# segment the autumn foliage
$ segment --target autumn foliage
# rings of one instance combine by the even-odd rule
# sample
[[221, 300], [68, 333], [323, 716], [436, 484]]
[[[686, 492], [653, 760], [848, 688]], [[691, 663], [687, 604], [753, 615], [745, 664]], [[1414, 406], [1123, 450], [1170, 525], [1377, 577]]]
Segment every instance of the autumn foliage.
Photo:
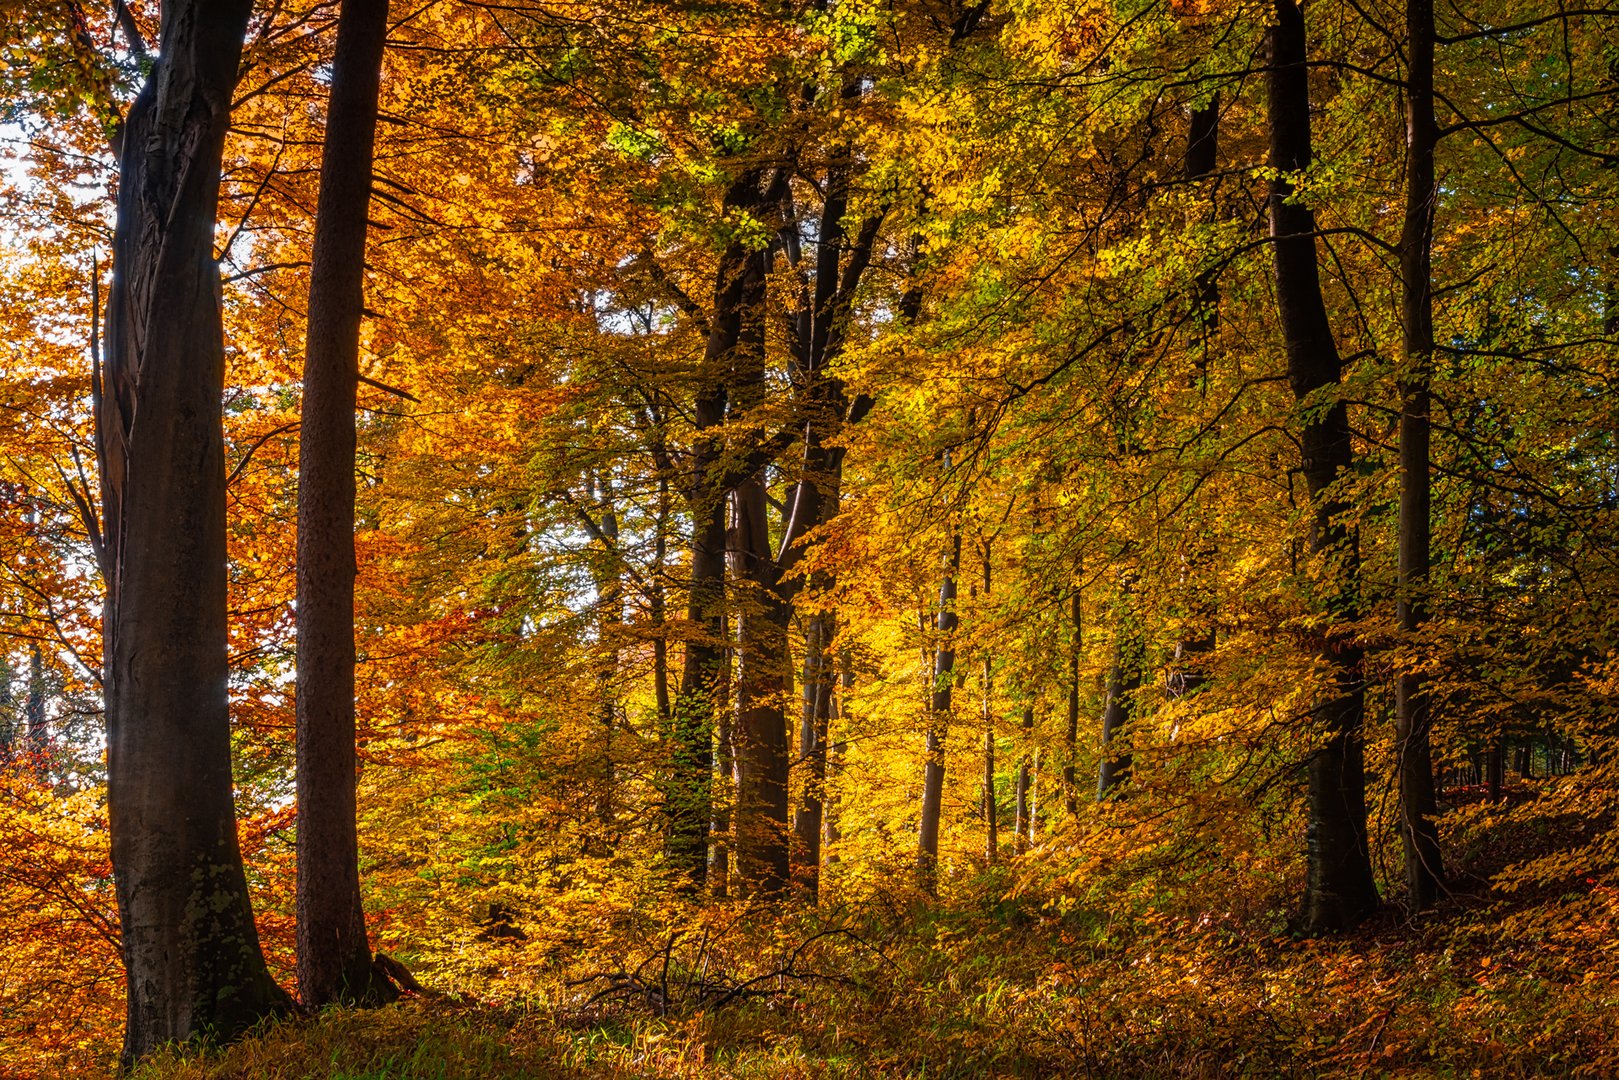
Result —
[[[393, 6], [382, 68], [359, 352], [355, 620], [360, 882], [372, 944], [417, 984], [395, 1006], [291, 1018], [228, 1048], [166, 1048], [137, 1076], [1618, 1075], [1619, 759], [1619, 371], [1619, 17], [1511, 0], [1433, 11], [1434, 185], [1409, 200], [1412, 36], [1424, 3], [892, 3], [434, 2]], [[125, 1007], [102, 722], [103, 517], [96, 424], [122, 118], [153, 66], [162, 4], [0, 4], [0, 1074], [98, 1074], [117, 1063]], [[231, 739], [239, 840], [270, 973], [296, 995], [295, 590], [300, 405], [313, 233], [338, 4], [255, 4], [231, 114], [215, 239], [224, 323]], [[1303, 378], [1283, 226], [1305, 207], [1337, 374]], [[1329, 926], [1318, 916], [1334, 815], [1359, 821], [1376, 910]], [[1309, 164], [1279, 167], [1276, 26], [1304, 19]], [[1424, 571], [1412, 573], [1412, 424], [1427, 428]], [[1411, 889], [1413, 836], [1430, 815], [1439, 850], [1433, 904]], [[1340, 417], [1348, 442], [1324, 487], [1315, 438]], [[1325, 752], [1347, 760], [1345, 790], [1320, 790]], [[1414, 302], [1430, 306], [1432, 347], [1412, 348]], [[1426, 301], [1411, 280], [1413, 236], [1427, 245]]]

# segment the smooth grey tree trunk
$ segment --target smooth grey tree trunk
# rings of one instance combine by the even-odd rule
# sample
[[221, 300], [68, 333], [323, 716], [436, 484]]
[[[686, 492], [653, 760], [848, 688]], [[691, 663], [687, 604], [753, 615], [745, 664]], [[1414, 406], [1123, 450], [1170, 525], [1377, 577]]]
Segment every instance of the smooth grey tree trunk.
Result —
[[373, 969], [360, 892], [357, 833], [354, 592], [357, 569], [354, 539], [356, 426], [355, 415], [364, 296], [364, 264], [380, 77], [388, 11], [387, 0], [342, 0], [314, 230], [300, 429], [296, 621], [297, 635], [297, 966], [302, 1003], [311, 1010], [338, 1003], [378, 1004], [395, 996], [393, 985]]
[[235, 829], [228, 702], [226, 501], [222, 414], [224, 362], [220, 280], [212, 249], [225, 135], [250, 8], [248, 0], [171, 0], [163, 5], [160, 56], [127, 118], [123, 141], [104, 363], [95, 384], [105, 532], [104, 687], [107, 724], [109, 827], [127, 981], [124, 1061], [127, 1065], [169, 1042], [235, 1038], [265, 1017], [287, 1012], [291, 1002], [265, 969]]

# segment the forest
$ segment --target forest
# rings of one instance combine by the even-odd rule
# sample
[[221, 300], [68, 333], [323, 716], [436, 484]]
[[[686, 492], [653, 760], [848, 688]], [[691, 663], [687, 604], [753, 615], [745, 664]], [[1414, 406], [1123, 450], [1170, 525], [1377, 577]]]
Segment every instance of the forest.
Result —
[[0, 1076], [129, 1078], [1618, 1076], [1619, 1058], [1619, 6], [1588, 0], [0, 0]]

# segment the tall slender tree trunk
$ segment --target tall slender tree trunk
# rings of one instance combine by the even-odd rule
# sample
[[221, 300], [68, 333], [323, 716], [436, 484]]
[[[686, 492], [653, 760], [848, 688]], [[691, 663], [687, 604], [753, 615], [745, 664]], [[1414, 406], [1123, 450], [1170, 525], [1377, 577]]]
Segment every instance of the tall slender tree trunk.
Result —
[[620, 634], [623, 627], [624, 586], [617, 512], [614, 506], [615, 493], [610, 479], [594, 469], [590, 477], [591, 500], [598, 509], [599, 550], [593, 559], [592, 574], [597, 606], [596, 674], [598, 726], [601, 742], [597, 757], [600, 788], [597, 794], [596, 814], [605, 830], [612, 832], [617, 815], [615, 741], [619, 703]]
[[[1217, 554], [1213, 544], [1201, 545], [1187, 558], [1184, 567], [1187, 614], [1193, 631], [1176, 643], [1174, 666], [1169, 677], [1170, 696], [1179, 697], [1195, 693], [1207, 679], [1206, 659], [1217, 645], [1208, 605], [1200, 594], [1203, 577]], [[1200, 180], [1213, 172], [1217, 164], [1220, 97], [1217, 92], [1209, 103], [1191, 113], [1183, 175], [1189, 180]], [[1199, 335], [1193, 386], [1198, 388], [1206, 383], [1213, 340], [1219, 329], [1218, 280], [1216, 269], [1208, 268], [1197, 274], [1193, 321]]]
[[357, 826], [354, 604], [356, 403], [364, 285], [364, 263], [380, 76], [388, 10], [387, 0], [343, 0], [340, 12], [313, 245], [300, 432], [297, 579], [297, 964], [300, 994], [307, 1008], [339, 1003], [376, 1003], [394, 997], [391, 984], [373, 971], [359, 884]]
[[836, 671], [832, 647], [836, 632], [836, 620], [833, 612], [821, 610], [814, 613], [805, 622], [805, 653], [799, 762], [805, 769], [802, 799], [794, 814], [794, 835], [795, 881], [806, 903], [815, 903], [818, 898], [818, 885], [828, 766], [827, 747], [835, 704]]
[[248, 0], [169, 0], [163, 6], [159, 57], [125, 124], [104, 366], [95, 383], [105, 531], [104, 686], [107, 723], [109, 825], [127, 983], [124, 1061], [129, 1064], [167, 1042], [235, 1038], [265, 1017], [287, 1011], [291, 1002], [268, 975], [253, 918], [235, 826], [228, 703], [226, 509], [222, 414], [224, 358], [219, 276], [212, 250], [223, 146], [250, 7]]
[[1367, 843], [1363, 747], [1364, 699], [1361, 650], [1344, 629], [1358, 618], [1358, 557], [1356, 536], [1344, 520], [1348, 507], [1333, 486], [1352, 466], [1352, 446], [1346, 406], [1341, 398], [1322, 405], [1319, 397], [1339, 383], [1341, 364], [1320, 288], [1313, 210], [1292, 199], [1294, 188], [1288, 177], [1307, 168], [1312, 161], [1305, 21], [1294, 0], [1274, 0], [1276, 21], [1268, 33], [1267, 103], [1271, 165], [1281, 173], [1270, 185], [1269, 210], [1276, 288], [1290, 382], [1297, 400], [1310, 406], [1301, 432], [1302, 466], [1314, 512], [1311, 552], [1328, 563], [1333, 584], [1327, 604], [1333, 623], [1322, 632], [1321, 653], [1334, 669], [1334, 694], [1313, 710], [1323, 739], [1309, 760], [1309, 826], [1304, 924], [1312, 934], [1353, 926], [1374, 910], [1378, 902]]
[[[999, 833], [998, 810], [995, 791], [996, 753], [992, 692], [993, 658], [986, 646], [982, 660], [981, 689], [982, 693], [981, 718], [983, 735], [982, 808], [986, 828], [985, 847], [986, 862], [993, 865], [999, 857]], [[984, 602], [987, 606], [991, 582], [991, 568], [990, 545], [986, 539], [982, 551], [982, 586]]]
[[[1430, 380], [1434, 339], [1431, 252], [1436, 197], [1435, 156], [1438, 133], [1434, 110], [1434, 18], [1432, 0], [1406, 0], [1408, 82], [1406, 86], [1407, 184], [1401, 251], [1403, 348], [1406, 371], [1401, 383], [1398, 624], [1404, 636], [1414, 635], [1425, 621], [1430, 559]], [[1433, 906], [1443, 886], [1443, 869], [1434, 818], [1436, 805], [1430, 743], [1431, 707], [1420, 673], [1409, 669], [1397, 675], [1395, 700], [1397, 759], [1405, 874], [1410, 907], [1417, 912]]]
[[1078, 813], [1078, 798], [1076, 765], [1080, 709], [1079, 683], [1083, 637], [1081, 595], [1077, 585], [1070, 596], [1069, 609], [1071, 636], [1068, 653], [1067, 706], [1064, 741], [1066, 754], [1062, 777], [1065, 809], [1070, 816]]
[[932, 684], [926, 730], [922, 796], [919, 822], [917, 866], [919, 882], [925, 891], [934, 892], [937, 886], [937, 865], [945, 766], [944, 754], [952, 701], [956, 652], [954, 639], [959, 617], [955, 609], [961, 548], [960, 534], [952, 534], [940, 589], [935, 624], [936, 639], [932, 669]]
[[44, 757], [50, 749], [50, 736], [47, 712], [46, 689], [42, 650], [37, 641], [30, 644], [29, 651], [28, 686], [25, 704], [26, 736], [26, 745], [29, 752], [39, 758], [43, 767]]
[[1026, 704], [1023, 711], [1021, 727], [1024, 749], [1019, 761], [1015, 790], [1014, 831], [1015, 849], [1018, 854], [1026, 853], [1032, 834], [1031, 805], [1030, 799], [1032, 774], [1029, 744], [1032, 740], [1034, 725], [1034, 708], [1032, 704]]

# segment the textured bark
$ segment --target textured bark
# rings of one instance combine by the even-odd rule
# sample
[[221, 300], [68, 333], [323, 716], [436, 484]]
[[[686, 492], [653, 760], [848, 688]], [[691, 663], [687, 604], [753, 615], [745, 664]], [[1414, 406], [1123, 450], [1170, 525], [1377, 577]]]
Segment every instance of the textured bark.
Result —
[[1357, 924], [1377, 906], [1378, 898], [1368, 855], [1363, 754], [1364, 697], [1360, 647], [1337, 628], [1357, 619], [1357, 540], [1343, 519], [1349, 510], [1333, 485], [1352, 465], [1352, 446], [1346, 406], [1341, 399], [1319, 405], [1319, 392], [1340, 382], [1341, 364], [1320, 288], [1313, 210], [1290, 200], [1294, 190], [1286, 175], [1307, 168], [1312, 158], [1304, 14], [1292, 0], [1275, 0], [1276, 22], [1268, 33], [1267, 103], [1271, 165], [1283, 173], [1270, 183], [1269, 212], [1277, 298], [1291, 384], [1296, 400], [1311, 402], [1301, 431], [1302, 467], [1313, 509], [1311, 552], [1328, 563], [1332, 583], [1325, 604], [1334, 619], [1322, 636], [1321, 655], [1334, 669], [1334, 693], [1313, 711], [1323, 740], [1309, 759], [1309, 825], [1304, 926], [1314, 934]]
[[1127, 628], [1120, 626], [1115, 642], [1113, 658], [1108, 671], [1102, 729], [1103, 750], [1098, 779], [1098, 798], [1105, 798], [1127, 779], [1133, 766], [1133, 755], [1130, 747], [1128, 727], [1131, 716], [1133, 695], [1140, 685], [1141, 679], [1140, 663]]
[[313, 242], [300, 431], [297, 578], [297, 967], [302, 1003], [311, 1010], [338, 1003], [378, 1004], [396, 996], [393, 985], [375, 974], [365, 925], [358, 872], [354, 618], [356, 397], [364, 300], [364, 262], [380, 74], [388, 10], [387, 0], [342, 0]]
[[[1435, 40], [1432, 0], [1408, 0], [1406, 7], [1408, 68], [1406, 92], [1407, 176], [1404, 225], [1401, 243], [1402, 331], [1406, 370], [1401, 386], [1399, 552], [1397, 619], [1403, 635], [1414, 635], [1425, 621], [1430, 559], [1430, 446], [1429, 391], [1433, 341], [1431, 250], [1436, 195], [1435, 152], [1438, 135], [1434, 109], [1433, 69]], [[1433, 906], [1443, 888], [1443, 869], [1434, 820], [1436, 803], [1430, 745], [1431, 709], [1421, 674], [1409, 669], [1397, 674], [1395, 708], [1398, 781], [1405, 874], [1410, 907], [1417, 912]]]
[[29, 646], [28, 688], [25, 705], [26, 745], [29, 752], [35, 755], [44, 755], [50, 748], [50, 736], [46, 704], [46, 689], [41, 646], [36, 641]]
[[919, 823], [917, 867], [920, 886], [930, 892], [936, 890], [938, 847], [945, 773], [944, 748], [950, 720], [956, 652], [953, 642], [959, 619], [955, 607], [960, 560], [961, 542], [959, 534], [952, 537], [941, 584], [935, 622], [936, 640], [932, 670], [932, 685], [926, 731], [923, 788]]
[[163, 6], [160, 56], [126, 121], [114, 242], [114, 271], [96, 418], [105, 528], [104, 687], [107, 724], [109, 825], [127, 980], [124, 1062], [130, 1063], [168, 1042], [234, 1038], [265, 1017], [287, 1011], [291, 1004], [266, 971], [255, 927], [235, 827], [227, 688], [226, 510], [222, 415], [224, 360], [218, 269], [211, 255], [222, 151], [250, 5], [246, 0], [171, 0]]
[[789, 882], [788, 799], [788, 736], [784, 702], [787, 689], [787, 603], [778, 595], [779, 575], [769, 535], [765, 482], [762, 473], [742, 483], [736, 491], [739, 577], [749, 585], [739, 604], [736, 752], [737, 792], [735, 838], [738, 874], [752, 895], [777, 896], [784, 892]]
[[[681, 678], [667, 736], [671, 761], [663, 792], [666, 856], [671, 866], [696, 885], [705, 877], [712, 808], [713, 737], [722, 697], [725, 653], [724, 628], [727, 484], [723, 480], [724, 441], [721, 429], [726, 418], [729, 374], [742, 338], [744, 318], [762, 302], [767, 258], [735, 239], [722, 251], [702, 369], [704, 381], [693, 404], [696, 432], [686, 497], [692, 517], [686, 641]], [[761, 168], [745, 168], [731, 184], [723, 200], [728, 210], [753, 211], [760, 205]]]

